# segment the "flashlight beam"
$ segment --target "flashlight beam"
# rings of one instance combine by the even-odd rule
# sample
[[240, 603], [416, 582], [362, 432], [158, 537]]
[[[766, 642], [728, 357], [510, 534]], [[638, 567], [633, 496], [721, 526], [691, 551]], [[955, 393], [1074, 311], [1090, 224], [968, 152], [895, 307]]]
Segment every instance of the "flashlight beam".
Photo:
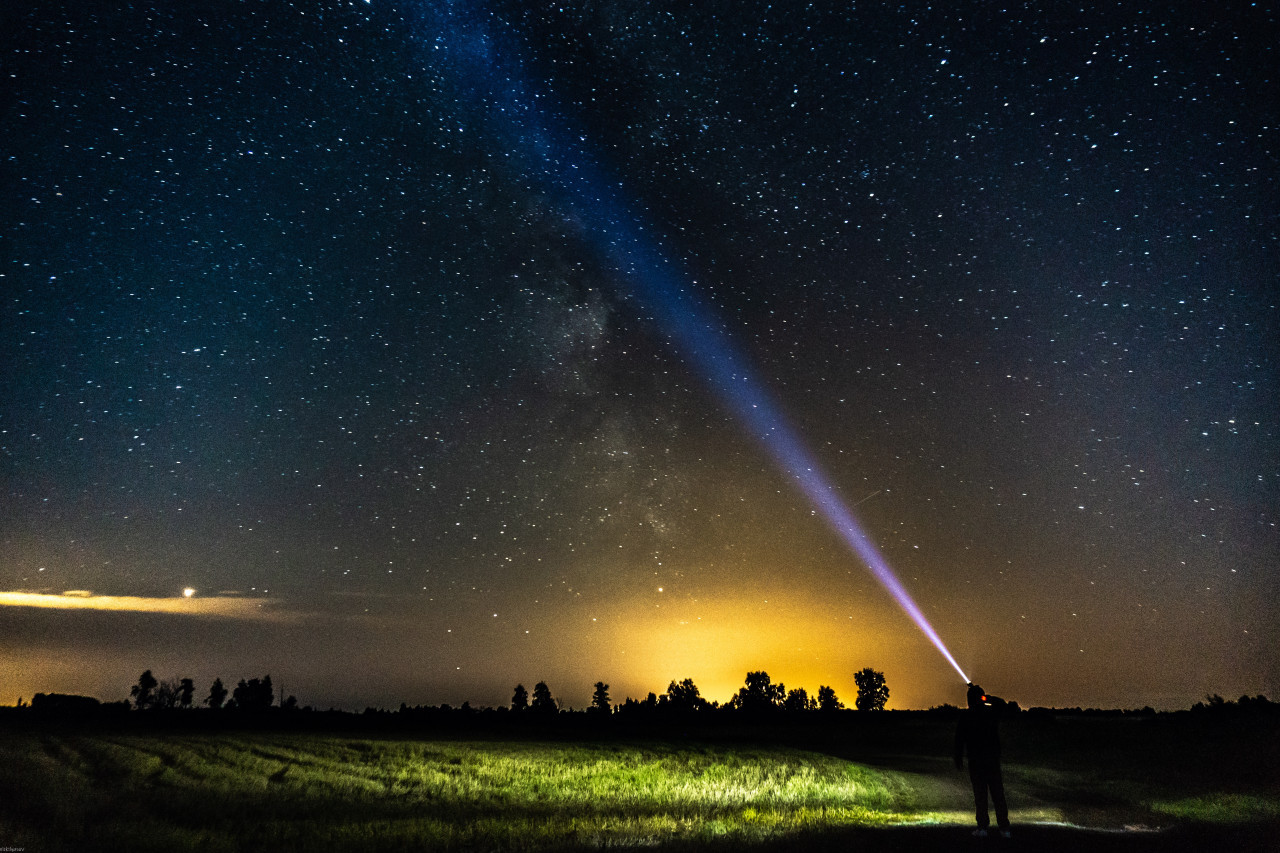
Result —
[[632, 273], [627, 277], [633, 291], [647, 304], [657, 309], [663, 326], [674, 332], [675, 342], [702, 371], [703, 376], [725, 406], [744, 422], [752, 435], [785, 474], [789, 475], [803, 494], [956, 671], [966, 684], [969, 679], [929, 621], [844, 502], [830, 479], [762, 384], [755, 380], [727, 333], [709, 320], [707, 311], [671, 275], [674, 264], [654, 257], [648, 241], [642, 243], [637, 239], [617, 239], [607, 242], [612, 254]]
[[583, 239], [612, 264], [633, 295], [638, 298], [714, 392], [821, 515], [965, 681], [967, 677], [928, 620], [838, 494], [836, 488], [764, 386], [755, 379], [749, 364], [714, 314], [684, 284], [690, 277], [626, 204], [617, 179], [600, 171], [586, 144], [587, 135], [570, 133], [570, 123], [554, 118], [550, 93], [531, 91], [514, 48], [518, 38], [502, 38], [501, 23], [491, 14], [484, 18], [469, 5], [444, 1], [420, 6], [420, 18], [431, 38], [433, 64], [448, 69], [465, 98], [479, 107], [483, 121], [504, 148], [503, 153], [522, 174], [536, 178], [570, 221], [578, 223]]

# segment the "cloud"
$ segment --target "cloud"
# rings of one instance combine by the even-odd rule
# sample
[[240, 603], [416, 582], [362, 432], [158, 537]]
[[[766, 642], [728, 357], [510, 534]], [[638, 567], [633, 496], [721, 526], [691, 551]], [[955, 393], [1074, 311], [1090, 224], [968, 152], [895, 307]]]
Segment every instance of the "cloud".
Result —
[[287, 613], [272, 607], [268, 599], [248, 597], [202, 597], [196, 596], [154, 597], [97, 595], [85, 590], [74, 590], [59, 594], [36, 593], [20, 591], [0, 591], [0, 606], [72, 610], [116, 611], [171, 614], [210, 618], [219, 618], [260, 621], [281, 621], [289, 618]]

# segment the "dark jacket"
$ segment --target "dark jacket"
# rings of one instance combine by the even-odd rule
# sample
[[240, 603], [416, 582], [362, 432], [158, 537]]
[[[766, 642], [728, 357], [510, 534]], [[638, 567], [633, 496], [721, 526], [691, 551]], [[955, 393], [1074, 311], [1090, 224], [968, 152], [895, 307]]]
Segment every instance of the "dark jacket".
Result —
[[998, 732], [999, 722], [1007, 706], [1006, 702], [998, 697], [987, 696], [984, 703], [968, 708], [962, 712], [955, 736], [955, 760], [957, 767], [963, 767], [963, 757], [967, 753], [971, 764], [977, 763], [984, 764], [1000, 761], [1000, 742]]

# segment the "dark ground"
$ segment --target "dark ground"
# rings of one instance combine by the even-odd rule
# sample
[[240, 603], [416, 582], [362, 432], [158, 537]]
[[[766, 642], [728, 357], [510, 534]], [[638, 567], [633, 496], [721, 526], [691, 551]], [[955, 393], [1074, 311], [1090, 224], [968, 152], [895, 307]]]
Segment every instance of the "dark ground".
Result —
[[[1280, 720], [1274, 716], [1214, 715], [1181, 713], [1151, 717], [1103, 715], [1020, 715], [1004, 728], [1006, 777], [1015, 811], [1031, 798], [1056, 808], [1068, 824], [1014, 824], [1012, 839], [972, 837], [972, 826], [953, 825], [881, 828], [841, 828], [789, 836], [761, 844], [672, 842], [656, 848], [677, 851], [800, 851], [816, 853], [827, 851], [949, 851], [991, 853], [1086, 851], [1090, 853], [1197, 853], [1223, 851], [1280, 853], [1280, 822], [1273, 810], [1254, 815], [1254, 821], [1201, 823], [1154, 814], [1134, 804], [1143, 791], [1159, 792], [1159, 799], [1236, 794], [1256, 795], [1274, 803], [1280, 793]], [[337, 730], [350, 734], [440, 738], [534, 738], [538, 740], [650, 740], [667, 743], [786, 744], [876, 766], [941, 778], [951, 777], [950, 754], [955, 718], [943, 713], [893, 712], [880, 715], [849, 714], [833, 721], [808, 724], [707, 724], [707, 720], [601, 727], [566, 718], [531, 727], [476, 725], [451, 726], [349, 716], [297, 725], [282, 718], [250, 726], [223, 718], [177, 715], [168, 721], [137, 714], [92, 725], [78, 721], [39, 721], [28, 715], [0, 714], [0, 729], [147, 731], [206, 729]], [[0, 818], [0, 852], [21, 837], [8, 837]], [[26, 850], [53, 849], [34, 844]], [[9, 810], [0, 801], [0, 817]]]
[[[852, 853], [885, 853], [901, 851], [919, 851], [925, 853], [1072, 853], [1198, 853], [1238, 851], [1242, 853], [1274, 853], [1280, 849], [1280, 822], [1239, 827], [1183, 827], [1159, 832], [1143, 831], [1106, 831], [1064, 826], [1014, 826], [1010, 840], [993, 835], [982, 839], [972, 837], [971, 828], [950, 826], [879, 829], [858, 829], [828, 833], [813, 837], [794, 837], [774, 844], [751, 847], [752, 851], [776, 852], [798, 850], [814, 853], [845, 851]], [[724, 848], [702, 848], [730, 850], [727, 844]]]

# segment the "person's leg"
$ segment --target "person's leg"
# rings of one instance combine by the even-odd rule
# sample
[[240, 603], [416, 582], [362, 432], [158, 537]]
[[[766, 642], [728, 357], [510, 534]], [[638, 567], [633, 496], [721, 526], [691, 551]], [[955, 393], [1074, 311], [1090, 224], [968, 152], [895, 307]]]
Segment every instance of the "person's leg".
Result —
[[1001, 768], [998, 763], [989, 768], [986, 778], [995, 810], [998, 826], [1003, 830], [1007, 830], [1009, 826], [1008, 809], [1003, 785]]
[[975, 803], [975, 814], [977, 825], [980, 829], [986, 829], [990, 822], [987, 798], [987, 780], [984, 772], [984, 768], [970, 760], [970, 774]]

